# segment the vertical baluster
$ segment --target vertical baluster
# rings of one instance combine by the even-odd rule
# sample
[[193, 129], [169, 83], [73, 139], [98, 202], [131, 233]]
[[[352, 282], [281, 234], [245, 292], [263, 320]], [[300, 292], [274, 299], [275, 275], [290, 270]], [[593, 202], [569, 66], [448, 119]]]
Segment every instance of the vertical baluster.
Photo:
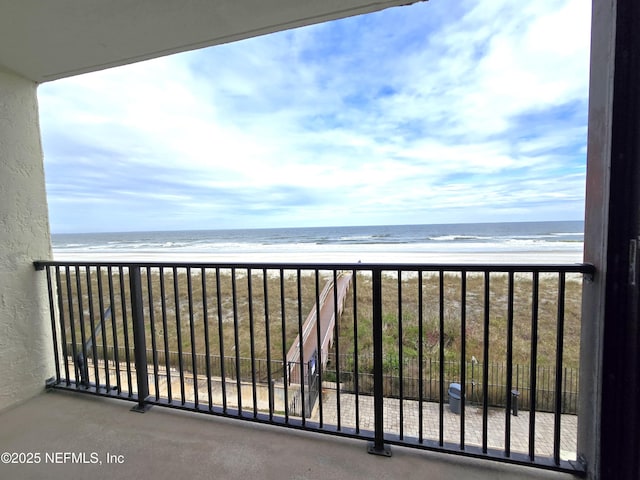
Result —
[[152, 347], [153, 373], [155, 396], [156, 401], [159, 399], [160, 395], [159, 391], [158, 356], [156, 341], [155, 314], [153, 287], [153, 276], [151, 267], [147, 266], [146, 268], [147, 286], [147, 296], [149, 312], [149, 321], [151, 341]]
[[208, 301], [207, 297], [206, 278], [206, 268], [201, 266], [201, 276], [202, 298], [203, 317], [204, 335], [205, 346], [206, 364], [207, 392], [208, 396], [208, 406], [210, 412], [213, 408], [212, 388], [211, 360], [211, 354], [209, 330]]
[[513, 339], [514, 317], [514, 272], [509, 272], [508, 277], [508, 293], [507, 316], [507, 346], [506, 359], [507, 363], [506, 384], [506, 393], [505, 424], [505, 456], [510, 458], [511, 452], [511, 421], [512, 399], [512, 393], [513, 387], [512, 383], [513, 377]]
[[[305, 377], [309, 384], [309, 403], [311, 400], [311, 373], [310, 371], [305, 374], [304, 365], [305, 365], [304, 358], [304, 342], [303, 317], [301, 295], [301, 271], [298, 267], [296, 279], [298, 315], [298, 338], [299, 342], [298, 349], [299, 360], [298, 365], [298, 371], [300, 386], [300, 391], [302, 418], [302, 425], [306, 425], [306, 417], [307, 399], [305, 393]], [[309, 404], [309, 410], [313, 407]]]
[[121, 375], [120, 366], [120, 357], [116, 317], [117, 307], [115, 300], [115, 292], [113, 282], [113, 270], [111, 266], [107, 266], [107, 272], [109, 295], [109, 299], [111, 307], [111, 322], [113, 346], [113, 359], [115, 364], [116, 378], [116, 385], [118, 396], [122, 393]]
[[[121, 301], [124, 340], [125, 348], [125, 355], [127, 375], [128, 396], [130, 399], [133, 395], [131, 364], [129, 334], [127, 308], [126, 293], [124, 275], [124, 267], [119, 265], [119, 281]], [[127, 269], [128, 275], [130, 275], [130, 273]]]
[[423, 301], [423, 272], [421, 269], [418, 273], [418, 363], [418, 382], [419, 386], [418, 405], [418, 439], [419, 443], [423, 443], [424, 439], [423, 424], [424, 420], [423, 405], [424, 400], [423, 396], [424, 390], [424, 380], [423, 382], [424, 370], [423, 323], [423, 312], [424, 308]]
[[404, 388], [403, 350], [403, 322], [402, 317], [403, 313], [402, 306], [402, 270], [397, 270], [397, 290], [398, 312], [398, 364], [399, 386], [399, 436], [402, 441], [404, 438]]
[[564, 332], [564, 322], [565, 318], [564, 313], [565, 294], [566, 280], [564, 272], [560, 272], [558, 284], [557, 317], [556, 352], [555, 388], [554, 431], [554, 460], [556, 465], [560, 464], [561, 419], [562, 409], [563, 354]]
[[253, 403], [253, 417], [257, 419], [258, 407], [256, 380], [256, 367], [255, 350], [253, 305], [252, 282], [252, 270], [248, 268], [248, 297], [249, 319], [250, 341], [251, 363], [251, 368]]
[[483, 412], [482, 435], [482, 449], [483, 453], [487, 453], [488, 445], [488, 409], [489, 387], [489, 368], [490, 314], [490, 273], [487, 271], [484, 272], [484, 337], [483, 344], [484, 348], [483, 353]]
[[384, 418], [383, 363], [383, 342], [382, 301], [382, 285], [381, 270], [378, 268], [372, 270], [372, 298], [373, 306], [372, 318], [374, 361], [374, 441], [368, 445], [368, 452], [372, 454], [387, 456], [391, 456], [391, 451], [389, 447], [384, 445]]
[[441, 269], [439, 272], [439, 445], [444, 446], [444, 388], [445, 384], [444, 361], [445, 358], [444, 343], [444, 273]]
[[268, 283], [268, 272], [266, 268], [263, 268], [263, 281], [264, 303], [265, 325], [265, 338], [267, 362], [267, 378], [268, 386], [269, 408], [269, 422], [273, 421], [274, 403], [274, 386], [272, 378], [271, 357], [270, 325]]
[[64, 361], [64, 366], [66, 385], [70, 387], [69, 360], [69, 355], [67, 341], [64, 308], [64, 294], [61, 283], [60, 266], [55, 266], [55, 272], [57, 295], [59, 315], [60, 315], [59, 322], [62, 346], [62, 354]]
[[461, 394], [460, 405], [460, 420], [461, 424], [460, 431], [460, 449], [463, 450], [465, 449], [466, 399], [466, 306], [467, 274], [465, 270], [460, 271], [461, 279], [460, 315], [461, 321], [460, 331], [461, 335], [461, 352], [460, 375]]
[[195, 324], [193, 302], [193, 296], [192, 273], [191, 267], [187, 267], [186, 271], [187, 279], [188, 308], [189, 318], [190, 341], [191, 345], [192, 371], [194, 400], [195, 408], [198, 409], [199, 405], [198, 378], [197, 359], [195, 335]]
[[76, 387], [82, 383], [82, 376], [80, 373], [80, 367], [78, 364], [78, 356], [77, 345], [74, 310], [71, 274], [70, 266], [67, 265], [65, 271], [65, 279], [67, 294], [67, 302], [68, 308], [71, 338], [71, 342], [73, 358], [74, 372], [74, 376]]
[[60, 357], [58, 353], [58, 336], [56, 326], [56, 314], [55, 305], [53, 297], [53, 285], [51, 277], [51, 266], [47, 265], [44, 269], [46, 270], [47, 280], [47, 290], [49, 301], [49, 315], [51, 319], [51, 334], [53, 342], [53, 361], [55, 365], [56, 373], [56, 378], [55, 382], [56, 384], [60, 383]]
[[[105, 315], [104, 294], [102, 276], [102, 266], [96, 266], [97, 283], [98, 291], [99, 305], [98, 305], [100, 312], [100, 327], [102, 342], [103, 356], [105, 376], [105, 385], [108, 394], [111, 391], [109, 364], [109, 359], [107, 347], [107, 343], [105, 323]], [[111, 308], [109, 305], [109, 312]]]
[[81, 282], [80, 266], [76, 265], [75, 268], [76, 290], [78, 305], [78, 319], [80, 327], [81, 339], [81, 351], [82, 357], [77, 359], [79, 366], [82, 386], [89, 387], [89, 375], [87, 347], [86, 329], [85, 322], [83, 296]]
[[221, 385], [223, 408], [223, 413], [227, 414], [227, 404], [226, 381], [225, 355], [224, 342], [223, 318], [222, 309], [220, 268], [216, 267], [215, 271], [216, 279], [216, 296], [218, 320], [218, 333], [220, 357], [221, 379]]
[[55, 369], [56, 375], [56, 384], [60, 383], [61, 378], [60, 373], [60, 361], [58, 349], [58, 345], [56, 321], [55, 308], [51, 270], [52, 266], [45, 266], [48, 295], [50, 316], [51, 322]]
[[167, 393], [168, 403], [171, 404], [173, 400], [172, 393], [171, 364], [169, 345], [168, 334], [167, 311], [165, 281], [165, 269], [161, 266], [159, 269], [160, 293], [161, 307], [163, 331], [164, 356], [165, 364], [165, 380], [167, 388]]
[[242, 403], [241, 380], [241, 375], [239, 337], [239, 326], [237, 302], [236, 268], [232, 267], [231, 271], [232, 293], [233, 316], [234, 338], [235, 365], [236, 377], [237, 401], [238, 411], [238, 415], [242, 416]]
[[[336, 362], [335, 360], [336, 378], [336, 401], [337, 423], [337, 430], [341, 431], [341, 407], [340, 366], [339, 329], [338, 298], [338, 281], [337, 270], [334, 269], [333, 273], [334, 291], [334, 345]], [[320, 387], [320, 396], [323, 390]]]
[[316, 338], [317, 342], [316, 351], [316, 362], [317, 380], [316, 387], [319, 393], [317, 398], [319, 410], [319, 424], [320, 428], [323, 428], [324, 421], [323, 414], [323, 401], [321, 393], [321, 389], [323, 378], [323, 356], [321, 342], [322, 342], [321, 333], [321, 313], [319, 292], [320, 294], [319, 285], [319, 270], [315, 268], [315, 289], [316, 311]]
[[357, 298], [357, 275], [358, 271], [354, 269], [352, 272], [353, 290], [353, 312], [354, 342], [354, 356], [353, 379], [355, 391], [355, 415], [356, 433], [360, 434], [360, 423], [359, 400], [359, 360], [358, 337], [358, 311], [357, 307], [358, 303]]
[[144, 325], [144, 314], [142, 296], [141, 268], [138, 266], [129, 266], [130, 292], [132, 321], [133, 331], [135, 366], [136, 373], [138, 404], [131, 410], [139, 412], [143, 412], [147, 409], [146, 400], [149, 394], [148, 387], [148, 379], [146, 349], [146, 341]]
[[535, 426], [537, 402], [537, 354], [538, 332], [538, 314], [539, 292], [539, 272], [534, 270], [532, 278], [532, 311], [531, 334], [531, 357], [530, 378], [529, 382], [530, 394], [529, 408], [530, 412], [529, 417], [529, 457], [531, 461], [535, 460]]
[[174, 301], [175, 311], [177, 342], [178, 358], [180, 382], [181, 404], [184, 405], [186, 401], [185, 386], [184, 368], [182, 344], [181, 311], [180, 313], [181, 307], [179, 292], [180, 292], [179, 283], [179, 273], [177, 267], [172, 267], [173, 275]]
[[288, 390], [288, 370], [286, 344], [286, 314], [284, 276], [284, 271], [281, 267], [279, 271], [280, 275], [280, 296], [281, 318], [282, 355], [283, 369], [283, 383], [284, 391], [285, 413], [285, 423], [289, 423], [289, 413]]
[[91, 349], [94, 372], [94, 380], [96, 388], [96, 392], [99, 388], [100, 383], [99, 370], [99, 363], [95, 327], [95, 313], [92, 288], [91, 271], [91, 267], [87, 265], [85, 268], [85, 273], [87, 288], [87, 293], [89, 313], [89, 321], [90, 331]]

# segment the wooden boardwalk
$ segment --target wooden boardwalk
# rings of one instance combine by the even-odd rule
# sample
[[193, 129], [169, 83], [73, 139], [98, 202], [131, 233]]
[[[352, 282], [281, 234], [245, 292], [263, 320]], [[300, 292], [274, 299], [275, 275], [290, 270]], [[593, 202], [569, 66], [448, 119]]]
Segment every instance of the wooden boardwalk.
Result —
[[[303, 325], [302, 332], [302, 349], [300, 345], [300, 335], [296, 336], [287, 354], [287, 363], [290, 369], [289, 374], [290, 382], [300, 383], [300, 376], [301, 350], [302, 352], [302, 363], [313, 371], [317, 362], [321, 361], [324, 368], [327, 362], [329, 349], [333, 344], [336, 318], [342, 314], [345, 298], [351, 283], [352, 277], [351, 272], [338, 275], [335, 288], [333, 280], [328, 281], [319, 296], [320, 307], [318, 312], [317, 304], [312, 308]], [[318, 355], [318, 348], [320, 344], [321, 356]], [[318, 329], [320, 332], [320, 343], [318, 340]], [[318, 327], [318, 316], [320, 321], [319, 330]], [[336, 306], [338, 311], [336, 315]]]

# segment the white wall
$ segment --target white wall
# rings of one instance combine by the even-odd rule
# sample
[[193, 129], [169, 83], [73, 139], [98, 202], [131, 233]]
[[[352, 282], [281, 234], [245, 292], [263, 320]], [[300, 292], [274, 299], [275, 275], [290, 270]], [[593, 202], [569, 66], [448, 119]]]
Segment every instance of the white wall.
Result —
[[51, 259], [51, 251], [42, 152], [39, 127], [36, 83], [0, 69], [0, 411], [41, 392], [46, 379], [53, 375], [53, 353], [45, 273], [34, 271], [33, 260]]

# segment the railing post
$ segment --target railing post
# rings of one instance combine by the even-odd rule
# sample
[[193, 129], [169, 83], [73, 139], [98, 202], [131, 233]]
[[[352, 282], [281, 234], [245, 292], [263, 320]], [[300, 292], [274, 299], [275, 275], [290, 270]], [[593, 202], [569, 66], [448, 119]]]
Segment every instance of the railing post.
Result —
[[138, 404], [132, 408], [132, 411], [143, 413], [151, 407], [145, 403], [149, 394], [147, 360], [146, 343], [144, 325], [144, 315], [142, 299], [142, 286], [140, 268], [139, 266], [130, 266], [129, 270], [131, 309], [133, 329], [134, 351], [137, 386]]
[[374, 269], [372, 272], [373, 289], [372, 296], [373, 307], [372, 312], [374, 367], [373, 377], [374, 379], [374, 441], [369, 443], [368, 448], [368, 453], [378, 455], [390, 457], [391, 453], [390, 447], [384, 445], [383, 396], [383, 342], [382, 333], [383, 329], [382, 320], [382, 282], [380, 269]]

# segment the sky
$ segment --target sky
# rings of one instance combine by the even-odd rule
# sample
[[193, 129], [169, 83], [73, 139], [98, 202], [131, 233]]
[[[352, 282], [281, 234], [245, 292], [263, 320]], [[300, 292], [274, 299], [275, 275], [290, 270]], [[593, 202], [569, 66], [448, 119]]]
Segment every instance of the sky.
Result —
[[583, 0], [432, 0], [422, 3], [273, 34], [46, 83], [38, 89], [51, 232], [55, 233], [404, 224], [466, 223], [516, 221], [583, 220], [584, 210], [591, 1]]

